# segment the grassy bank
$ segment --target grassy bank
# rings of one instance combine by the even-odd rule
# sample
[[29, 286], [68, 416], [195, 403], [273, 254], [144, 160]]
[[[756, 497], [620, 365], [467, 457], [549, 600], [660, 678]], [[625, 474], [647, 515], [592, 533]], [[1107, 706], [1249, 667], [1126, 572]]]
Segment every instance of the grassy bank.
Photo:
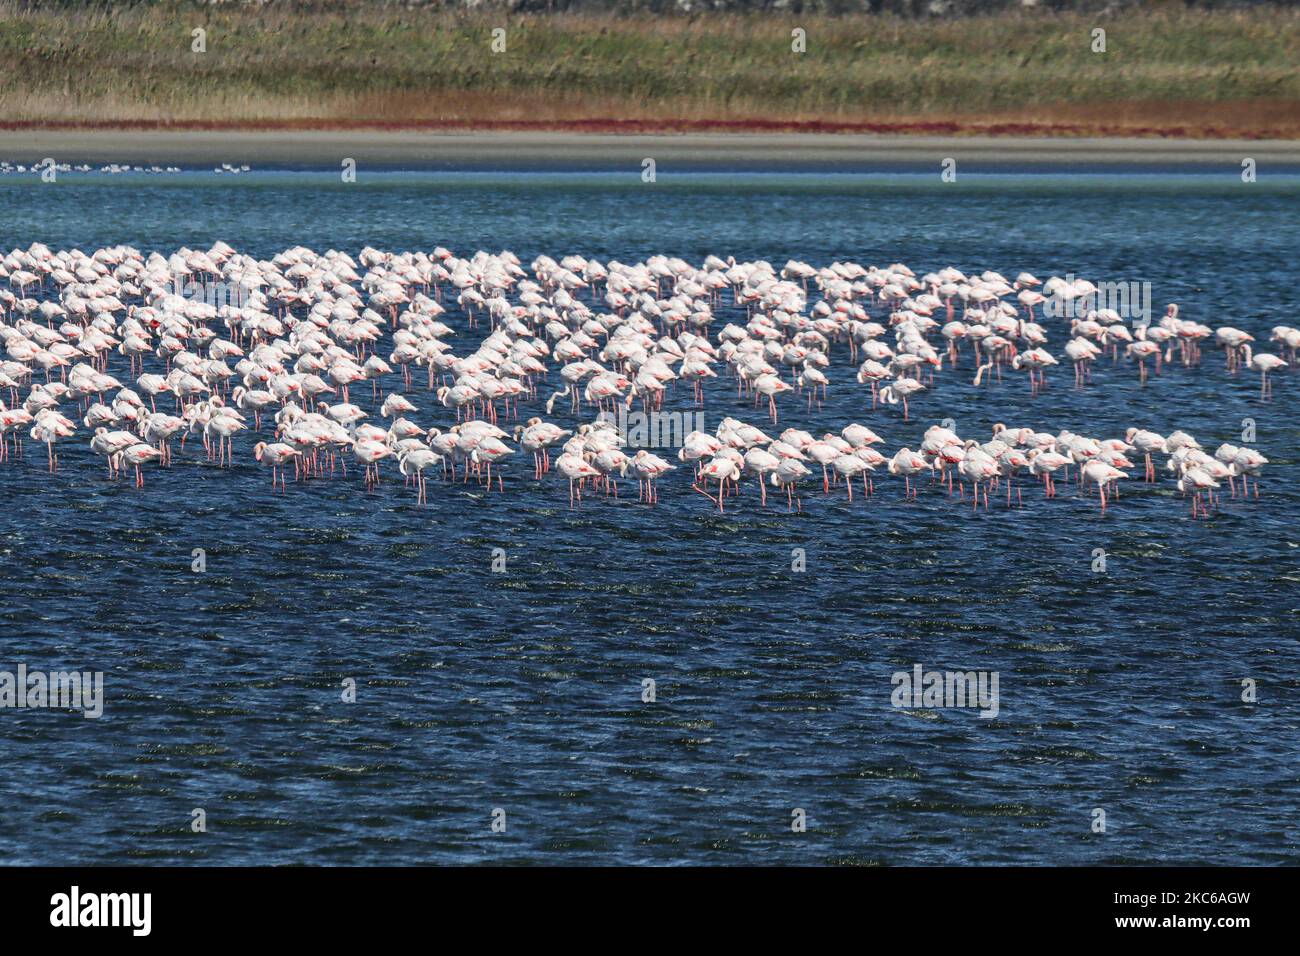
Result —
[[[1180, 8], [1130, 11], [1103, 17], [1026, 13], [945, 21], [914, 21], [888, 17], [730, 16], [620, 18], [582, 15], [520, 16], [359, 7], [340, 12], [163, 4], [105, 11], [0, 8], [0, 121], [7, 123], [105, 123], [315, 126], [476, 126], [552, 124], [598, 128], [728, 126], [998, 131], [1300, 137], [1300, 75], [1293, 58], [1300, 44], [1300, 12], [1280, 9], [1206, 13]], [[807, 52], [791, 52], [791, 30], [806, 30]], [[1106, 29], [1106, 53], [1091, 51], [1093, 28]], [[492, 30], [505, 27], [506, 52], [491, 52]], [[191, 52], [192, 30], [206, 30], [206, 53]]]

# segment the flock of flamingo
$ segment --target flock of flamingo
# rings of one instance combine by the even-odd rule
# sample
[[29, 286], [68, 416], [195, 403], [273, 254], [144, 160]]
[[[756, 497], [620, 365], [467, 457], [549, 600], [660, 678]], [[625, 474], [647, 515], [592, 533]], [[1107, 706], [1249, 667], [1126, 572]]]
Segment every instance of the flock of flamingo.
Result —
[[[97, 168], [87, 164], [53, 163], [43, 160], [29, 164], [14, 164], [7, 161], [0, 161], [0, 175], [40, 173], [52, 171], [56, 174], [67, 173], [94, 173], [114, 175], [141, 173], [149, 175], [168, 174], [178, 174], [184, 171], [180, 167], [152, 165], [147, 166], [113, 163], [108, 163]], [[251, 169], [248, 165], [236, 166], [230, 164], [223, 164], [212, 171], [216, 173], [234, 173], [247, 172]]]
[[[976, 388], [1006, 371], [1026, 373], [1031, 392], [1040, 392], [1056, 359], [1034, 309], [1049, 298], [1079, 300], [1097, 289], [1085, 280], [964, 274], [953, 267], [918, 277], [907, 266], [742, 262], [710, 256], [699, 265], [659, 255], [637, 263], [539, 256], [526, 270], [514, 254], [392, 253], [365, 247], [357, 256], [295, 247], [263, 261], [219, 242], [206, 251], [183, 248], [168, 256], [117, 246], [86, 253], [34, 244], [0, 259], [0, 398], [0, 463], [22, 458], [24, 435], [45, 445], [49, 471], [59, 467], [58, 444], [85, 431], [112, 478], [130, 469], [141, 487], [146, 464], [166, 468], [193, 435], [211, 461], [229, 467], [242, 432], [254, 433], [247, 450], [282, 491], [289, 480], [347, 475], [349, 460], [361, 467], [367, 488], [381, 481], [385, 461], [426, 501], [429, 474], [504, 491], [503, 469], [516, 454], [531, 453], [535, 481], [555, 470], [567, 481], [571, 508], [593, 492], [617, 496], [621, 479], [636, 478], [640, 502], [658, 502], [657, 480], [680, 467], [719, 511], [752, 478], [764, 507], [769, 486], [785, 494], [787, 510], [803, 506], [799, 489], [820, 479], [823, 494], [873, 495], [877, 469], [903, 479], [902, 494], [916, 497], [921, 476], [951, 495], [989, 509], [990, 491], [1008, 507], [1023, 503], [1022, 476], [1054, 498], [1059, 476], [1097, 495], [1103, 513], [1140, 461], [1145, 482], [1157, 482], [1156, 454], [1196, 516], [1210, 513], [1225, 482], [1231, 495], [1249, 495], [1267, 461], [1256, 449], [1225, 444], [1209, 453], [1184, 430], [1164, 435], [1135, 427], [1109, 438], [998, 424], [983, 442], [935, 424], [911, 447], [885, 455], [878, 434], [859, 422], [819, 435], [791, 427], [774, 434], [729, 415], [710, 433], [694, 429], [664, 458], [644, 448], [631, 452], [613, 419], [619, 408], [661, 413], [669, 390], [689, 385], [691, 408], [704, 406], [706, 379], [730, 375], [739, 407], [765, 405], [775, 433], [781, 397], [822, 407], [835, 363], [853, 368], [863, 411], [910, 418], [910, 406], [945, 369], [959, 376], [968, 357]], [[1213, 329], [1182, 318], [1172, 304], [1160, 322], [1131, 327], [1113, 310], [1091, 309], [1069, 319], [1063, 357], [1073, 363], [1075, 387], [1087, 387], [1095, 360], [1132, 361], [1142, 379], [1173, 361], [1193, 369], [1209, 341], [1224, 349], [1227, 374], [1259, 372], [1262, 400], [1271, 394], [1270, 374], [1295, 365], [1300, 329], [1276, 326], [1268, 338], [1287, 358], [1257, 349], [1253, 334], [1228, 326]], [[535, 403], [551, 417], [558, 401], [576, 417], [595, 409], [596, 419], [566, 428], [534, 414], [521, 421], [520, 404]], [[418, 403], [439, 405], [447, 427], [424, 427], [411, 420]], [[712, 332], [716, 312], [727, 305], [745, 317]], [[449, 339], [478, 331], [477, 345], [458, 352]], [[554, 371], [559, 380], [544, 400], [540, 390]]]

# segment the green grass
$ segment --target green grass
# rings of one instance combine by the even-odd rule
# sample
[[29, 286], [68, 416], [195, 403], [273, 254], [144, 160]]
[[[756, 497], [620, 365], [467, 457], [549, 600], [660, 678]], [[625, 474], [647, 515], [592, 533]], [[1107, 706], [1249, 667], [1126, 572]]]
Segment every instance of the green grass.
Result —
[[[166, 3], [107, 10], [0, 8], [0, 117], [12, 121], [382, 124], [564, 122], [594, 119], [819, 122], [845, 123], [1011, 120], [1027, 122], [1228, 125], [1297, 135], [1300, 130], [1300, 12], [1278, 8], [1209, 13], [1172, 8], [1130, 10], [1105, 17], [1027, 13], [940, 21], [861, 16], [835, 18], [795, 15], [671, 17], [525, 16], [359, 7], [342, 12]], [[790, 31], [797, 26], [807, 30], [807, 53], [792, 53]], [[491, 30], [507, 28], [507, 52], [490, 52]], [[1107, 53], [1091, 52], [1091, 29], [1107, 29]], [[191, 53], [191, 29], [207, 30], [207, 53]]]

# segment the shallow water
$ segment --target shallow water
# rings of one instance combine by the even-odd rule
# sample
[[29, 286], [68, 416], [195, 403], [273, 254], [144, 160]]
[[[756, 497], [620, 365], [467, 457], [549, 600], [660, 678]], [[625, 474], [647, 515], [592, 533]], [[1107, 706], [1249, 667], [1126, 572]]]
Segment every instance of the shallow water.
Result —
[[[1102, 360], [1085, 390], [1059, 367], [1036, 399], [1019, 373], [974, 390], [968, 356], [902, 413], [872, 408], [840, 346], [823, 410], [783, 397], [780, 423], [822, 432], [859, 420], [883, 435], [889, 454], [946, 416], [980, 439], [996, 421], [1114, 436], [1129, 426], [1192, 432], [1211, 450], [1253, 418], [1268, 466], [1258, 502], [1229, 499], [1207, 520], [1194, 520], [1170, 481], [1127, 487], [1107, 515], [1069, 486], [1052, 502], [1027, 481], [1023, 508], [973, 511], [931, 486], [913, 503], [885, 476], [869, 502], [807, 486], [802, 514], [760, 505], [751, 485], [719, 516], [680, 470], [662, 483], [659, 508], [595, 496], [573, 511], [558, 475], [534, 483], [526, 461], [507, 468], [505, 495], [433, 481], [423, 508], [388, 465], [378, 491], [366, 493], [357, 477], [301, 483], [275, 495], [241, 434], [233, 470], [217, 470], [189, 447], [170, 470], [149, 469], [144, 489], [109, 479], [81, 436], [61, 446], [61, 472], [50, 478], [39, 445], [0, 469], [0, 668], [105, 670], [106, 711], [99, 721], [57, 711], [0, 711], [0, 858], [6, 862], [379, 863], [1293, 863], [1300, 859], [1296, 822], [1300, 579], [1300, 376], [1278, 374], [1272, 402], [1260, 402], [1255, 375], [1229, 376], [1212, 346], [1199, 369], [1170, 368], [1141, 388], [1134, 367]], [[634, 174], [373, 174], [345, 187], [334, 174], [278, 173], [0, 180], [0, 245], [85, 248], [126, 241], [146, 251], [222, 241], [263, 257], [287, 247], [486, 250], [636, 260], [651, 254], [909, 264], [918, 274], [945, 266], [1153, 283], [1155, 312], [1176, 300], [1186, 318], [1255, 332], [1295, 320], [1300, 180], [1169, 173], [1148, 175], [967, 177], [955, 185], [920, 176], [663, 175], [651, 186]], [[924, 668], [998, 671], [1001, 713], [987, 721], [971, 710], [905, 711], [891, 707], [892, 673]], [[725, 414], [768, 426], [725, 376], [710, 384], [704, 413], [710, 431]], [[417, 423], [451, 422], [416, 382]], [[452, 308], [458, 354], [478, 336]], [[190, 832], [191, 810], [206, 809], [207, 833]], [[792, 809], [807, 811], [807, 833], [790, 832]], [[1106, 810], [1107, 833], [1091, 833], [1094, 807]], [[358, 682], [356, 704], [340, 701], [345, 678]], [[506, 810], [507, 832], [491, 832], [492, 809]], [[1241, 701], [1243, 678], [1257, 682], [1258, 702]], [[657, 702], [641, 702], [643, 679], [657, 681]], [[193, 548], [206, 550], [207, 572], [191, 571]], [[1058, 356], [1066, 337], [1059, 321], [1048, 326]], [[496, 547], [506, 549], [506, 573], [490, 571]], [[1107, 551], [1107, 572], [1092, 572], [1095, 548]], [[791, 571], [794, 548], [805, 550], [807, 571]], [[728, 298], [714, 330], [737, 315]]]

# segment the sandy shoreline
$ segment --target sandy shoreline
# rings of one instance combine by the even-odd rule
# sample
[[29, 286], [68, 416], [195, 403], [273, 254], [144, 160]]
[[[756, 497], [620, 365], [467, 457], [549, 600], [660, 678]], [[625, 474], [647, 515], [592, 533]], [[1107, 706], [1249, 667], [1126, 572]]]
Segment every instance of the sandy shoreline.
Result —
[[566, 132], [449, 132], [366, 130], [314, 131], [160, 131], [55, 129], [0, 130], [0, 159], [27, 164], [49, 156], [61, 163], [117, 163], [207, 166], [225, 162], [259, 167], [334, 168], [350, 157], [362, 168], [399, 169], [497, 168], [506, 169], [639, 169], [644, 158], [653, 158], [660, 170], [672, 166], [695, 169], [750, 169], [846, 171], [896, 168], [937, 169], [947, 156], [970, 168], [1168, 167], [1239, 168], [1244, 157], [1254, 158], [1261, 171], [1271, 166], [1300, 171], [1300, 141], [938, 136], [796, 133], [708, 133], [615, 135]]

